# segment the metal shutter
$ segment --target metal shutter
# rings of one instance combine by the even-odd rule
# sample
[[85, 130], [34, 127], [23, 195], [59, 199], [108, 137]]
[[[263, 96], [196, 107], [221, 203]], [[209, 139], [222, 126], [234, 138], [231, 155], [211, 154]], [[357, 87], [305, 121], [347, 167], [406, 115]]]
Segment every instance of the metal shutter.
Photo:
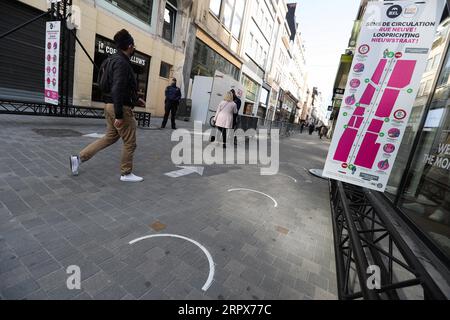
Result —
[[[44, 81], [45, 29], [45, 18], [38, 20], [0, 40], [0, 99], [9, 99], [23, 101], [29, 101], [42, 102], [44, 99]], [[4, 33], [21, 24], [32, 19], [43, 12], [26, 5], [16, 0], [0, 0], [0, 34]], [[73, 84], [74, 40], [72, 36], [70, 40], [72, 47], [69, 86], [69, 96], [72, 95]]]

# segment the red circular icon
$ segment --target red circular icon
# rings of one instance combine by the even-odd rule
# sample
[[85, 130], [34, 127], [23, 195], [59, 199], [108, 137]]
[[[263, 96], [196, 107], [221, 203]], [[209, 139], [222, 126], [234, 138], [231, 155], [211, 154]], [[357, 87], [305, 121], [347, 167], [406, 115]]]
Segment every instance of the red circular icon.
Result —
[[369, 53], [370, 49], [370, 46], [366, 44], [362, 45], [361, 45], [358, 50], [359, 53], [364, 55], [368, 53]]
[[49, 78], [47, 78], [47, 84], [50, 84], [51, 83], [51, 79]]
[[397, 120], [402, 120], [406, 118], [407, 114], [407, 112], [405, 110], [401, 109], [394, 111], [394, 118]]
[[396, 58], [399, 59], [404, 55], [400, 52], [397, 52], [395, 55]]
[[347, 169], [348, 168], [348, 164], [347, 163], [343, 163], [342, 166], [342, 168]]

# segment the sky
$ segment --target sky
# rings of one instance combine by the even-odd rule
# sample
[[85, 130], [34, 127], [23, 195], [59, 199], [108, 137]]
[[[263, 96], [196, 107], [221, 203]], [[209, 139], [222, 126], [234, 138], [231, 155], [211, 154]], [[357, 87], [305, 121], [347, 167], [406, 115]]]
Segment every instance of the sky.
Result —
[[300, 29], [305, 43], [306, 51], [306, 60], [309, 72], [309, 83], [312, 87], [317, 86], [322, 94], [324, 107], [330, 105], [333, 92], [333, 87], [341, 55], [344, 53], [347, 48], [354, 22], [359, 8], [360, 0], [297, 0], [298, 3], [296, 13]]

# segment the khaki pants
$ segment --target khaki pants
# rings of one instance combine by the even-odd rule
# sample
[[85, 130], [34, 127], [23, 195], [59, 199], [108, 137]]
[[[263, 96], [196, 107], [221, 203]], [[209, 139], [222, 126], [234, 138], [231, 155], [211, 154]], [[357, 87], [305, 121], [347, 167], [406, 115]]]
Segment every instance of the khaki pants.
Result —
[[123, 111], [123, 118], [124, 122], [122, 127], [118, 129], [114, 127], [115, 115], [113, 104], [105, 104], [105, 117], [107, 125], [106, 133], [104, 137], [96, 141], [88, 146], [80, 152], [80, 158], [82, 162], [87, 161], [100, 151], [115, 143], [121, 138], [122, 138], [124, 144], [123, 146], [121, 162], [121, 174], [126, 175], [131, 173], [133, 168], [133, 158], [136, 147], [136, 121], [134, 117], [132, 109], [124, 106]]

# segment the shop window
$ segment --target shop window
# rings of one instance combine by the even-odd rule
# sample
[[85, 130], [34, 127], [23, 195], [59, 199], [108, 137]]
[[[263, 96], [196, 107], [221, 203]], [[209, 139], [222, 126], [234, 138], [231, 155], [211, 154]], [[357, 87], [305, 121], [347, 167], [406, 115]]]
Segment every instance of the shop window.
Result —
[[450, 61], [447, 60], [442, 70], [442, 74], [439, 80], [438, 81], [438, 86], [440, 86], [445, 85], [449, 83], [450, 75]]
[[[391, 175], [386, 192], [392, 200], [399, 192], [398, 188], [405, 172], [405, 168], [409, 158], [416, 136], [423, 130], [420, 127], [421, 121], [424, 116], [424, 112], [426, 108], [426, 103], [432, 89], [432, 85], [438, 76], [437, 85], [439, 87], [448, 85], [450, 72], [450, 62], [447, 58], [441, 71], [435, 68], [433, 74], [425, 73], [423, 76], [416, 100], [413, 105], [408, 123], [405, 129], [404, 135]], [[449, 32], [450, 28], [447, 24], [446, 29], [441, 29], [435, 37], [445, 39], [433, 48], [431, 54], [437, 58], [439, 65], [439, 62], [446, 57], [442, 53], [448, 40]], [[431, 59], [429, 59], [429, 65], [432, 65]]]
[[[424, 115], [424, 104], [427, 99], [418, 97], [413, 107], [411, 117], [405, 132], [405, 137], [399, 150], [399, 154], [389, 184], [395, 192], [401, 177], [405, 175], [406, 186], [400, 192], [398, 205], [415, 223], [418, 227], [428, 234], [447, 256], [450, 257], [450, 85], [448, 81], [448, 71], [450, 56], [449, 51], [443, 69], [439, 76], [438, 81], [439, 86], [434, 90], [428, 112]], [[408, 159], [405, 154], [413, 157], [409, 172], [404, 173], [403, 169]], [[417, 135], [420, 135], [414, 154], [410, 155], [413, 144]], [[428, 83], [434, 80], [427, 78], [424, 91], [426, 96], [428, 91]], [[418, 126], [425, 116], [425, 123], [423, 127]], [[434, 77], [438, 76], [438, 70], [436, 70]], [[440, 59], [440, 54], [434, 58]], [[442, 41], [443, 47], [446, 41]]]
[[215, 71], [217, 70], [223, 73], [231, 76], [238, 81], [240, 73], [238, 68], [227, 60], [222, 56], [208, 46], [201, 40], [197, 39], [196, 42], [194, 52], [193, 66], [191, 72], [191, 79], [198, 75], [203, 76], [213, 77], [215, 75]]
[[[138, 93], [140, 98], [146, 99], [147, 93], [148, 82], [151, 57], [140, 52], [136, 51], [135, 55], [131, 59], [132, 67], [135, 73], [138, 85]], [[97, 66], [100, 66], [105, 59], [109, 56], [117, 52], [113, 41], [98, 35], [96, 37], [94, 61]], [[102, 93], [100, 91], [97, 82], [98, 74], [98, 70], [94, 68], [92, 87], [92, 101], [103, 101]]]
[[244, 75], [243, 78], [243, 83], [246, 90], [246, 99], [251, 101], [256, 102], [258, 93], [259, 85], [255, 82]]
[[176, 0], [167, 0], [165, 9], [162, 36], [166, 41], [172, 42], [175, 34], [176, 21], [177, 11], [177, 5]]
[[429, 234], [444, 250], [450, 258], [450, 102], [450, 86], [447, 85], [436, 90], [432, 103], [431, 109], [427, 115], [425, 126], [422, 132], [411, 170], [408, 175], [408, 183], [401, 199], [401, 206], [419, 226]]
[[152, 9], [153, 5], [153, 0], [106, 0], [114, 5], [132, 15], [142, 21], [148, 24], [151, 24]]
[[160, 71], [160, 77], [166, 78], [166, 79], [170, 78], [170, 74], [172, 69], [172, 65], [169, 64], [164, 62], [161, 62]]

